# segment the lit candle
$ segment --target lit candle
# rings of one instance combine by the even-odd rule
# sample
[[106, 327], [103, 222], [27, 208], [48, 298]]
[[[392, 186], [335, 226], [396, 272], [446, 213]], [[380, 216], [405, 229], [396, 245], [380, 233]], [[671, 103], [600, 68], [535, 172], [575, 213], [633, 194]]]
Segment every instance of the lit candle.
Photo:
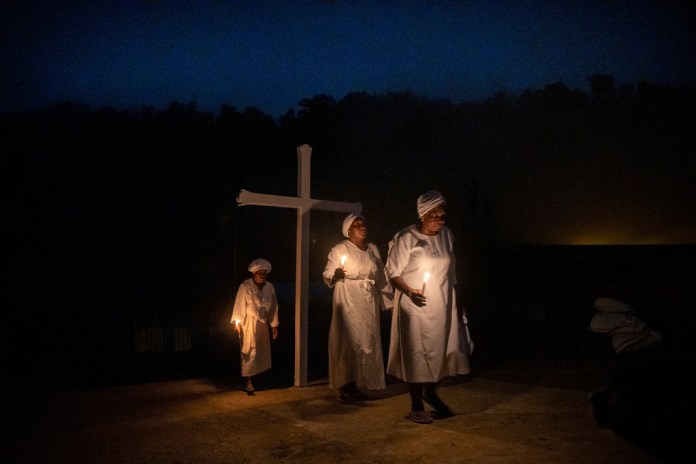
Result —
[[235, 322], [234, 320], [235, 326], [239, 326], [240, 322], [239, 320], [235, 320]]
[[425, 271], [423, 279], [422, 292], [423, 293], [426, 287], [426, 284], [430, 276], [430, 273]]
[[342, 255], [341, 258], [341, 267], [344, 267], [346, 260], [346, 255]]

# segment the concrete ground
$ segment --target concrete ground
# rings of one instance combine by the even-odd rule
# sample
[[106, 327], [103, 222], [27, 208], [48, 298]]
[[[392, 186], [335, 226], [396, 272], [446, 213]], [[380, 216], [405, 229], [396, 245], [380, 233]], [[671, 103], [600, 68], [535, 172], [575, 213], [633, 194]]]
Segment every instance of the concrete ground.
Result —
[[6, 394], [2, 461], [13, 464], [66, 463], [132, 464], [137, 463], [343, 463], [416, 463], [427, 462], [470, 463], [643, 464], [678, 461], [677, 450], [663, 449], [657, 453], [598, 424], [587, 394], [604, 385], [614, 365], [545, 367], [532, 360], [516, 360], [513, 364], [481, 366], [478, 373], [446, 380], [440, 387], [441, 396], [458, 414], [427, 425], [415, 424], [406, 418], [410, 401], [403, 382], [391, 381], [385, 391], [371, 392], [371, 399], [361, 404], [340, 404], [324, 380], [305, 387], [275, 386], [270, 377], [259, 379], [255, 396], [246, 395], [235, 381], [219, 381], [204, 378], [80, 390]]

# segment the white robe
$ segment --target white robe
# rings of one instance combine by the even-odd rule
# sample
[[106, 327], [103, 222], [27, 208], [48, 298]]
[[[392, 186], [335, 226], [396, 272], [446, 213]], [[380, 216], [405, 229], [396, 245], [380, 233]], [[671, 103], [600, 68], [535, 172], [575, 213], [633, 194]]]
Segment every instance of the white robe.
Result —
[[241, 363], [241, 375], [245, 377], [253, 376], [271, 368], [271, 349], [269, 327], [279, 327], [277, 298], [274, 287], [268, 280], [260, 292], [252, 277], [241, 283], [236, 296], [232, 316], [230, 322], [238, 321], [242, 330], [240, 347]]
[[[370, 243], [365, 252], [347, 240], [343, 240], [331, 249], [323, 274], [323, 278], [326, 284], [333, 289], [333, 309], [329, 337], [329, 386], [336, 389], [354, 380], [357, 386], [372, 390], [385, 388], [384, 364], [380, 330], [380, 309], [391, 309], [392, 303], [391, 287], [385, 278], [383, 261], [376, 246]], [[341, 267], [341, 256], [346, 256], [345, 268], [346, 277], [332, 284], [331, 280], [336, 268]]]
[[458, 316], [455, 292], [456, 279], [453, 249], [453, 236], [450, 229], [444, 226], [439, 234], [432, 236], [422, 234], [416, 226], [412, 225], [398, 232], [390, 242], [385, 272], [389, 280], [400, 275], [411, 288], [423, 288], [424, 273], [429, 272], [430, 276], [425, 286], [426, 306], [417, 307], [408, 296], [396, 290], [390, 337], [390, 346], [386, 372], [406, 382], [437, 382], [445, 377], [470, 373], [470, 366], [463, 322]]

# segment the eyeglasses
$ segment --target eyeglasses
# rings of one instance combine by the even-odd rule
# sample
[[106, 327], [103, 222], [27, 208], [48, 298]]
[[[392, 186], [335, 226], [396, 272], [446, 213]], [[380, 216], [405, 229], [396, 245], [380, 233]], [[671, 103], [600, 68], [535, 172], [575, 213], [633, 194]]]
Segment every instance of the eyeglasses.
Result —
[[446, 219], [446, 213], [436, 213], [434, 214], [429, 214], [425, 215], [430, 219], [433, 220], [438, 220], [445, 221]]

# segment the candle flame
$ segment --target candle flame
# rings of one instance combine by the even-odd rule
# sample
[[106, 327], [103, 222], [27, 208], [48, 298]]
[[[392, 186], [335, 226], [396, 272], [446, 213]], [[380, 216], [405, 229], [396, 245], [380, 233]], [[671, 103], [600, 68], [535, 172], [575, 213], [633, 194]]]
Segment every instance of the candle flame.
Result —
[[341, 266], [344, 266], [346, 261], [346, 255], [342, 255], [341, 258]]
[[425, 294], [424, 293], [426, 287], [426, 284], [430, 276], [430, 273], [425, 271], [423, 279], [423, 283], [421, 291], [421, 293]]

